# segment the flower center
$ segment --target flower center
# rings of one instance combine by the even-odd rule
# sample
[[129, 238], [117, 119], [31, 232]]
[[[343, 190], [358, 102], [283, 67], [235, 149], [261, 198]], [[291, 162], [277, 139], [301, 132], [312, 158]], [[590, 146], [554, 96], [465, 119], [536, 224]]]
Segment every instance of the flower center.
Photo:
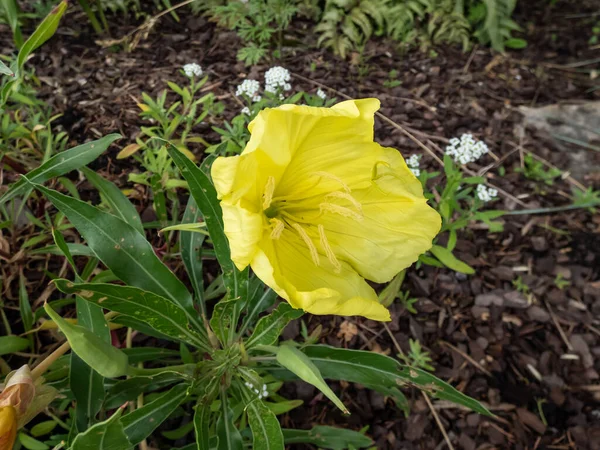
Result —
[[[316, 221], [325, 214], [335, 214], [359, 221], [363, 220], [362, 205], [351, 195], [351, 190], [343, 180], [336, 176], [327, 172], [314, 172], [315, 181], [306, 188], [280, 195], [276, 195], [275, 179], [271, 175], [267, 180], [263, 193], [263, 212], [268, 220], [271, 239], [278, 240], [286, 229], [294, 232], [303, 242], [309, 250], [312, 261], [316, 266], [320, 266], [320, 255], [324, 255], [334, 267], [335, 272], [341, 272], [341, 265], [330, 244], [323, 225]], [[333, 182], [339, 189], [324, 189], [318, 185], [326, 181]]]

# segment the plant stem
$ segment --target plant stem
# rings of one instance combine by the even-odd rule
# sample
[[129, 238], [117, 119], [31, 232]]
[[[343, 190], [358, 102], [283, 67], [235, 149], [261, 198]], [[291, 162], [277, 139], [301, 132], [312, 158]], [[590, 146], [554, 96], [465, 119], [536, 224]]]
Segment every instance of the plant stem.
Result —
[[38, 378], [59, 358], [63, 355], [70, 349], [70, 345], [68, 341], [66, 341], [59, 347], [41, 362], [31, 371], [31, 375], [34, 380]]
[[515, 215], [538, 214], [546, 214], [565, 211], [578, 209], [591, 208], [596, 206], [600, 206], [600, 201], [592, 201], [582, 204], [573, 204], [559, 207], [555, 207], [532, 209], [520, 210], [512, 211], [508, 211], [503, 214], [507, 215]]

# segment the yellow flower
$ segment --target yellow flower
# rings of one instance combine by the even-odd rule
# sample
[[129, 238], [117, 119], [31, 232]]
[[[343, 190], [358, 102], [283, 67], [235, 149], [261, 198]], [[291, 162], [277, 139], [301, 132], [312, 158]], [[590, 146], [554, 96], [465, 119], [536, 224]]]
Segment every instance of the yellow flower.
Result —
[[9, 404], [8, 406], [0, 407], [0, 450], [12, 450], [16, 438], [17, 430], [17, 418], [15, 408]]
[[389, 311], [378, 302], [376, 293], [364, 279], [383, 283], [414, 262], [420, 254], [429, 249], [440, 228], [440, 216], [426, 204], [420, 183], [408, 168], [397, 150], [382, 147], [373, 141], [374, 113], [380, 107], [377, 98], [342, 102], [330, 108], [287, 105], [261, 111], [249, 126], [251, 138], [242, 155], [215, 160], [212, 169], [212, 177], [222, 206], [225, 231], [230, 243], [232, 260], [240, 270], [249, 265], [259, 278], [293, 306], [314, 314], [360, 315], [376, 320], [390, 320]]

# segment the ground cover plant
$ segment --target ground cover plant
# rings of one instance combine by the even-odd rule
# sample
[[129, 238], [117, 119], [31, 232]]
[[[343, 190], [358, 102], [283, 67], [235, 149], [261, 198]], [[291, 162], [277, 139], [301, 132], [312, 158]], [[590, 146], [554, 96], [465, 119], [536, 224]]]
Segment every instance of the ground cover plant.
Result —
[[[90, 3], [97, 17], [103, 6], [113, 37], [96, 27], [85, 8], [19, 5], [18, 22], [7, 20], [0, 46], [3, 57], [0, 219], [0, 372], [0, 448], [381, 448], [542, 448], [596, 448], [598, 323], [597, 214], [598, 198], [593, 124], [547, 134], [525, 128], [511, 104], [548, 104], [558, 99], [595, 99], [591, 36], [569, 37], [568, 44], [551, 35], [568, 36], [576, 19], [592, 34], [596, 17], [583, 4], [572, 19], [558, 4], [544, 16], [528, 11], [527, 20], [514, 2], [438, 2], [380, 2], [308, 2], [248, 2], [171, 5], [104, 2]], [[410, 9], [414, 26], [392, 37], [409, 45], [400, 49], [387, 39], [392, 7]], [[355, 38], [345, 55], [320, 39], [325, 19]], [[527, 40], [530, 50], [500, 55], [485, 46], [521, 48]], [[558, 49], [555, 61], [535, 59], [537, 48]], [[573, 159], [565, 162], [564, 142]], [[268, 3], [269, 16], [258, 17]]]

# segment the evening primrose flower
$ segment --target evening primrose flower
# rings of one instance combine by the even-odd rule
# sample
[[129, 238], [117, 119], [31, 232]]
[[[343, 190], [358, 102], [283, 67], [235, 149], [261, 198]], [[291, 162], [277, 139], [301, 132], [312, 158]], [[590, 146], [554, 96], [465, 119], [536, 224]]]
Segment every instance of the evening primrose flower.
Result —
[[5, 450], [9, 450], [13, 448], [17, 433], [17, 417], [15, 408], [11, 405], [0, 407], [0, 449]]
[[249, 125], [251, 137], [242, 155], [217, 159], [212, 166], [212, 177], [222, 206], [225, 231], [230, 244], [232, 261], [241, 270], [250, 265], [257, 276], [293, 306], [314, 314], [360, 315], [375, 320], [390, 321], [389, 311], [378, 302], [377, 294], [365, 279], [380, 283], [387, 282], [431, 247], [433, 238], [440, 230], [440, 216], [426, 203], [420, 182], [416, 179], [397, 150], [382, 147], [373, 141], [374, 113], [380, 107], [377, 99], [348, 100], [329, 108], [289, 105], [263, 110]]

